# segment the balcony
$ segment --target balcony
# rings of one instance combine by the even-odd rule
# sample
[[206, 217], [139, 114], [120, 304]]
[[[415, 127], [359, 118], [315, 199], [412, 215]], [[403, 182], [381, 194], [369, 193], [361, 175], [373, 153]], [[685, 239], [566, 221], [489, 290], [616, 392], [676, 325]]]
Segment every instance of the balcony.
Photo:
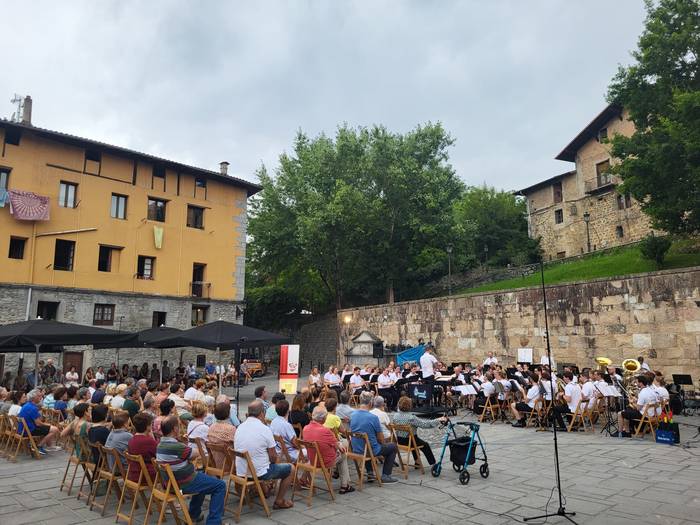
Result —
[[601, 177], [597, 179], [586, 181], [584, 181], [584, 187], [585, 193], [591, 195], [591, 194], [602, 193], [612, 190], [617, 184], [617, 180], [611, 176], [608, 175], [607, 177]]
[[211, 283], [202, 281], [195, 281], [190, 283], [190, 296], [195, 297], [209, 299], [210, 297], [210, 293]]

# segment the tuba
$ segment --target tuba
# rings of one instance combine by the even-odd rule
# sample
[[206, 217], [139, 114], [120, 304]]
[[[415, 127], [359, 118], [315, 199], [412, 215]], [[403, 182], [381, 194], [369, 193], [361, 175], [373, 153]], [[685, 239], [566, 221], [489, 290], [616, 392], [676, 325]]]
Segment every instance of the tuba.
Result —
[[610, 358], [604, 357], [597, 357], [596, 356], [595, 361], [598, 365], [598, 370], [602, 372], [605, 372], [608, 366], [612, 365], [612, 361]]
[[630, 404], [633, 408], [637, 408], [635, 406], [639, 390], [636, 379], [637, 372], [641, 369], [641, 365], [637, 359], [625, 359], [622, 363], [622, 367], [624, 372], [623, 385], [629, 397]]

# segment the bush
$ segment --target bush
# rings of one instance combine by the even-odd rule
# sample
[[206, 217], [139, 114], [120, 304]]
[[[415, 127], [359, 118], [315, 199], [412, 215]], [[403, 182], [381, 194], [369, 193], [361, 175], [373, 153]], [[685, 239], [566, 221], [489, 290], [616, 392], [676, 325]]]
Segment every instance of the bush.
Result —
[[640, 250], [643, 256], [647, 259], [655, 261], [657, 268], [661, 268], [665, 257], [672, 243], [671, 239], [667, 236], [658, 236], [650, 235], [640, 243]]

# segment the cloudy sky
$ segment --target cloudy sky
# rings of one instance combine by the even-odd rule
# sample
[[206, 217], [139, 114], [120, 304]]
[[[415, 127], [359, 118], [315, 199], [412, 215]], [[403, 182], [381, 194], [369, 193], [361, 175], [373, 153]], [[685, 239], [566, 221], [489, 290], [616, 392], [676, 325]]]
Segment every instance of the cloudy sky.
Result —
[[628, 63], [644, 21], [643, 0], [582, 0], [342, 1], [171, 1], [55, 2], [12, 2], [3, 5], [3, 57], [0, 63], [0, 116], [10, 117], [12, 93], [31, 94], [34, 100], [34, 124], [131, 148], [216, 170], [219, 161], [229, 160], [232, 173], [252, 181], [261, 162], [274, 170], [279, 153], [289, 149], [296, 129], [311, 134], [332, 133], [340, 122], [364, 126], [380, 123], [395, 131], [406, 131], [425, 121], [441, 121], [456, 140], [450, 159], [461, 178], [469, 184], [487, 183], [503, 189], [517, 189], [567, 170], [571, 165], [552, 159], [604, 106], [605, 90], [619, 63]]

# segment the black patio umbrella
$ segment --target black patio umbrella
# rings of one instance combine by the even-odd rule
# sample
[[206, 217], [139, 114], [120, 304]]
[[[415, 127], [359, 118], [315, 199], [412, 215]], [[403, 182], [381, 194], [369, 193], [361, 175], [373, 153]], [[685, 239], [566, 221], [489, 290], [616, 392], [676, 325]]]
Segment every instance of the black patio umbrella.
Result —
[[[236, 369], [240, 371], [240, 349], [258, 346], [269, 346], [289, 343], [289, 338], [277, 334], [254, 328], [222, 320], [219, 320], [184, 331], [178, 335], [152, 341], [152, 346], [157, 347], [161, 345], [176, 346], [189, 346], [217, 350], [217, 361], [220, 366], [220, 350], [235, 350]], [[236, 393], [236, 405], [238, 405], [240, 377], [238, 380]], [[221, 390], [221, 374], [218, 374], [219, 380], [219, 390]]]
[[35, 350], [35, 384], [38, 384], [38, 362], [39, 352], [42, 345], [90, 345], [102, 343], [107, 344], [118, 344], [136, 340], [134, 334], [89, 326], [69, 323], [64, 323], [51, 320], [36, 319], [4, 325], [0, 325], [0, 351], [4, 353], [25, 352], [28, 346], [33, 346]]
[[155, 347], [152, 343], [153, 341], [169, 337], [173, 337], [182, 333], [182, 330], [162, 325], [162, 326], [145, 329], [135, 333], [135, 340], [130, 340], [114, 344], [100, 344], [94, 345], [94, 348], [142, 348], [154, 347], [161, 349], [160, 356], [161, 367], [160, 372], [160, 384], [163, 380], [162, 374], [163, 352], [163, 348], [172, 348], [183, 345], [173, 344], [162, 344]]

